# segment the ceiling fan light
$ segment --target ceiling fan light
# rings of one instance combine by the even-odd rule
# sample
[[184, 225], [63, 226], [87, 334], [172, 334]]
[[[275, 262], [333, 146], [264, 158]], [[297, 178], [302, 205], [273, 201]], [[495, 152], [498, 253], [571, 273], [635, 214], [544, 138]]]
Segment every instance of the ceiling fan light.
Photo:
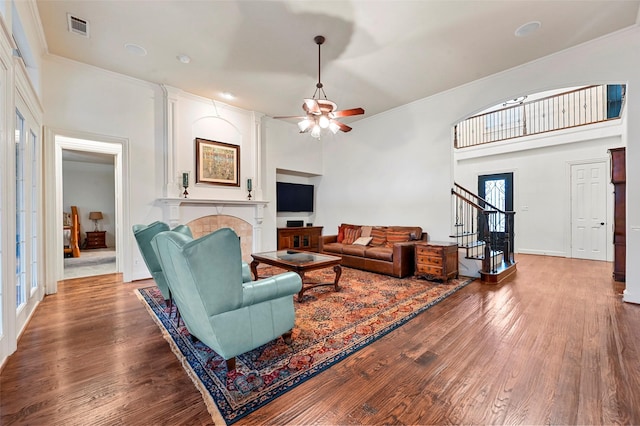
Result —
[[319, 139], [321, 134], [321, 130], [320, 126], [316, 124], [317, 125], [314, 125], [311, 131], [311, 136], [315, 138]]
[[321, 127], [319, 128], [325, 129], [328, 127], [329, 127], [330, 122], [329, 118], [325, 115], [324, 114], [320, 116], [318, 120], [318, 125]]
[[308, 118], [306, 118], [299, 122], [298, 121], [298, 125], [300, 132], [304, 132], [308, 130], [312, 123]]
[[333, 121], [332, 120], [329, 124], [329, 129], [333, 132], [331, 133], [336, 134], [339, 130], [340, 129], [338, 125]]

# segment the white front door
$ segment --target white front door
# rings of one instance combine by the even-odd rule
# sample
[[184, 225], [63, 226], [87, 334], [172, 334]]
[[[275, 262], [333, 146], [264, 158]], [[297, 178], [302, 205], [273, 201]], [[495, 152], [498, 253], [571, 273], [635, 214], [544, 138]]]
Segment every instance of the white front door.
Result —
[[606, 189], [608, 183], [606, 173], [606, 161], [583, 164], [577, 164], [571, 165], [571, 206], [572, 228], [571, 237], [572, 257], [593, 260], [606, 260], [606, 249], [607, 245], [606, 230], [607, 219], [606, 214]]

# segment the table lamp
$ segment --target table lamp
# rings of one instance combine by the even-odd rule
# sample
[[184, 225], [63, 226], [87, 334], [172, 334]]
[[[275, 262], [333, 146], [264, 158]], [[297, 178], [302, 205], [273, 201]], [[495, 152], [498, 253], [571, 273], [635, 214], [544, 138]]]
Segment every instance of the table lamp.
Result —
[[94, 232], [97, 232], [98, 230], [98, 221], [103, 219], [103, 217], [102, 212], [98, 211], [96, 212], [90, 212], [89, 217], [90, 220], [94, 221], [95, 227]]

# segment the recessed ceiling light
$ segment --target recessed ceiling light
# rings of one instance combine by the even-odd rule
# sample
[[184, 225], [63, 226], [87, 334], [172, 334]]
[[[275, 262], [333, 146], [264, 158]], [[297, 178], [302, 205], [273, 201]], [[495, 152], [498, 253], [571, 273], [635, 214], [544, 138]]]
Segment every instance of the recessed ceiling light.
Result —
[[235, 95], [229, 92], [222, 92], [221, 94], [223, 98], [230, 100], [231, 100], [235, 99]]
[[191, 59], [188, 55], [181, 54], [176, 57], [181, 63], [187, 64], [190, 63]]
[[517, 28], [514, 33], [516, 37], [525, 37], [530, 35], [537, 31], [541, 26], [541, 22], [537, 21], [532, 21], [527, 23], [526, 23]]
[[136, 56], [146, 56], [148, 51], [144, 48], [136, 44], [130, 43], [128, 43], [124, 45], [125, 49], [130, 53]]

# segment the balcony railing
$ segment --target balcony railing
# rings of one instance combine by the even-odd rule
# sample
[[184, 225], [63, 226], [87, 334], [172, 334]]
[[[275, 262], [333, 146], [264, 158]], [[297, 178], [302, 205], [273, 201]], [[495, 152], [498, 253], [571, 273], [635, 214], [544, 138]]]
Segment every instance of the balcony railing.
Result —
[[522, 102], [516, 105], [470, 117], [460, 122], [454, 126], [454, 148], [463, 148], [525, 136], [597, 123], [620, 118], [624, 102], [626, 89], [625, 85], [594, 85], [526, 102]]

